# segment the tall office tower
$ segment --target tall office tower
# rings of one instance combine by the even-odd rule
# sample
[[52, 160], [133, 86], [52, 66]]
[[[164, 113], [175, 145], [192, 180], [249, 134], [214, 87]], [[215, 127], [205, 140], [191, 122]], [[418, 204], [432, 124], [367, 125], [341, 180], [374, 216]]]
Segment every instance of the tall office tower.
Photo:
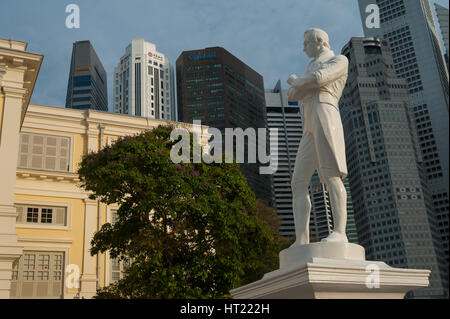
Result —
[[280, 231], [283, 236], [295, 236], [295, 228], [293, 216], [292, 200], [291, 181], [292, 174], [294, 169], [296, 156], [302, 134], [302, 115], [298, 102], [288, 102], [286, 94], [287, 91], [281, 89], [281, 83], [279, 80], [274, 89], [266, 89], [265, 94], [267, 121], [267, 128], [278, 128], [278, 149], [276, 153], [270, 155], [277, 156], [278, 167], [277, 171], [273, 174], [273, 179], [274, 205], [277, 213], [281, 220]]
[[449, 55], [449, 9], [442, 6], [436, 3], [435, 4], [436, 14], [438, 19], [441, 32], [444, 44], [445, 50], [446, 50], [445, 54], [447, 65], [448, 67], [449, 58], [448, 53]]
[[391, 266], [431, 270], [430, 288], [415, 290], [410, 296], [420, 297], [445, 295], [448, 283], [442, 246], [432, 205], [426, 200], [429, 195], [422, 168], [419, 164], [422, 160], [418, 140], [413, 121], [413, 111], [409, 108], [408, 87], [407, 82], [395, 74], [392, 55], [387, 41], [376, 38], [353, 38], [341, 51], [349, 60], [349, 76], [339, 105], [344, 128], [348, 170], [359, 242], [366, 249], [367, 259], [384, 261]]
[[355, 219], [355, 215], [353, 203], [353, 199], [350, 186], [349, 180], [347, 177], [343, 182], [346, 189], [347, 195], [347, 224], [346, 229], [347, 237], [350, 243], [360, 244], [359, 243]]
[[[240, 128], [244, 131], [248, 128], [254, 128], [257, 134], [257, 128], [266, 128], [265, 117], [265, 103], [263, 79], [261, 75], [256, 72], [222, 47], [213, 47], [204, 49], [182, 52], [176, 62], [178, 112], [178, 121], [190, 123], [194, 120], [201, 120], [203, 124], [220, 129], [224, 137], [225, 128]], [[249, 185], [258, 198], [265, 200], [271, 205], [273, 200], [271, 181], [271, 176], [259, 173], [260, 163], [248, 163], [247, 138], [245, 138], [245, 163], [241, 164], [241, 171], [246, 177]], [[270, 144], [267, 137], [266, 142]]]
[[107, 84], [107, 76], [104, 68], [93, 47], [89, 41], [76, 41], [73, 46], [71, 62], [66, 99], [66, 108], [81, 109], [91, 109], [103, 111], [108, 111]]
[[370, 4], [374, 3], [374, 0], [358, 0], [362, 17], [365, 36], [382, 38], [388, 41], [392, 51], [394, 66], [397, 76], [405, 79], [407, 83], [411, 110], [413, 111], [426, 174], [430, 188], [434, 209], [438, 220], [441, 237], [448, 263], [449, 247], [449, 147], [448, 141], [449, 135], [449, 107], [448, 72], [446, 68], [440, 43], [433, 19], [430, 5], [428, 0], [375, 0], [380, 10], [380, 28], [367, 29], [365, 8]]
[[[333, 211], [330, 202], [328, 193], [326, 189], [326, 185], [321, 183], [317, 171], [312, 177], [309, 189], [311, 203], [310, 230], [310, 236], [311, 240], [316, 240], [320, 241], [328, 236], [334, 228]], [[348, 178], [345, 178], [343, 182], [347, 192], [347, 215], [346, 234], [350, 243], [358, 244], [358, 238], [354, 216], [354, 212], [351, 193]]]
[[[267, 123], [267, 127], [278, 129], [278, 151], [274, 154], [277, 158], [278, 166], [278, 170], [274, 173], [273, 178], [274, 201], [277, 214], [281, 219], [280, 232], [285, 236], [295, 236], [295, 228], [293, 216], [291, 182], [293, 172], [298, 148], [302, 135], [302, 110], [297, 102], [288, 102], [286, 94], [287, 90], [282, 90], [280, 81], [278, 81], [274, 89], [266, 89], [265, 92]], [[332, 212], [328, 197], [327, 191], [319, 180], [316, 173], [311, 180], [310, 189], [310, 196], [312, 205], [310, 221], [311, 236], [311, 240], [320, 240], [328, 236], [333, 228]], [[350, 190], [348, 190], [347, 212], [348, 210], [347, 235], [350, 242], [357, 243], [356, 229], [353, 214], [353, 208]], [[347, 179], [343, 181], [347, 188], [348, 184]]]
[[333, 224], [331, 208], [328, 194], [326, 190], [325, 185], [321, 183], [318, 175], [316, 171], [313, 176], [310, 183], [309, 189], [311, 205], [310, 222], [310, 238], [311, 242], [317, 241], [317, 242], [328, 236], [331, 232], [333, 228]]
[[133, 39], [126, 49], [125, 55], [123, 55], [114, 71], [114, 112], [117, 113], [156, 119], [160, 119], [172, 121], [176, 120], [175, 110], [174, 77], [174, 72], [169, 60], [165, 55], [157, 51], [155, 45], [142, 39]]

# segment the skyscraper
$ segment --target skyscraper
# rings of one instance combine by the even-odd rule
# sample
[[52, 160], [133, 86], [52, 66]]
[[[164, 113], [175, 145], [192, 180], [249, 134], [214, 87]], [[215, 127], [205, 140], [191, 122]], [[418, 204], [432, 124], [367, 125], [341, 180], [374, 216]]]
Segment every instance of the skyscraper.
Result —
[[[292, 199], [291, 180], [295, 164], [296, 157], [303, 131], [302, 114], [302, 110], [298, 102], [288, 102], [286, 94], [287, 90], [282, 90], [280, 81], [278, 81], [274, 89], [266, 89], [265, 92], [267, 123], [267, 127], [278, 129], [278, 150], [272, 155], [277, 157], [278, 167], [277, 171], [273, 175], [273, 180], [274, 200], [276, 211], [281, 219], [280, 233], [285, 236], [295, 236], [295, 228], [293, 216]], [[309, 191], [312, 205], [310, 221], [310, 230], [311, 240], [320, 240], [328, 236], [333, 228], [332, 211], [327, 192], [324, 185], [320, 181], [316, 173], [312, 178]], [[353, 212], [353, 207], [350, 190], [348, 189], [347, 208], [348, 213], [347, 224], [347, 236], [350, 242], [357, 243], [357, 238]], [[349, 184], [347, 178], [344, 183], [347, 189]]]
[[349, 179], [353, 200], [359, 243], [364, 246], [369, 260], [381, 260], [394, 267], [399, 267], [431, 270], [430, 287], [415, 291], [411, 296], [422, 297], [431, 296], [436, 297], [444, 295], [448, 289], [448, 283], [445, 258], [437, 227], [436, 217], [428, 200], [430, 195], [421, 164], [422, 160], [418, 140], [413, 121], [413, 113], [409, 107], [408, 86], [405, 80], [396, 76], [391, 51], [387, 41], [376, 38], [353, 38], [341, 51], [349, 60], [349, 76], [339, 105], [344, 128]]
[[445, 51], [446, 61], [448, 65], [449, 59], [448, 55], [449, 53], [449, 9], [442, 6], [436, 3], [435, 4], [436, 14], [438, 19], [441, 32], [446, 52]]
[[300, 107], [297, 102], [288, 102], [286, 94], [286, 90], [281, 90], [281, 83], [279, 80], [274, 89], [266, 89], [265, 94], [267, 121], [268, 128], [274, 128], [278, 129], [278, 148], [272, 156], [276, 156], [278, 164], [278, 169], [273, 175], [274, 206], [281, 221], [280, 227], [280, 231], [283, 236], [295, 236], [295, 228], [293, 216], [291, 183], [291, 179], [294, 167], [297, 152], [302, 135], [302, 116]]
[[73, 44], [71, 63], [66, 100], [66, 108], [83, 109], [91, 109], [103, 111], [108, 111], [107, 84], [107, 75], [104, 68], [93, 47], [89, 41], [78, 41]]
[[356, 226], [355, 218], [355, 214], [353, 202], [353, 198], [348, 177], [343, 181], [347, 194], [347, 224], [346, 229], [347, 237], [350, 243], [352, 243], [359, 244], [359, 243]]
[[310, 241], [319, 241], [322, 239], [327, 237], [331, 232], [333, 228], [333, 224], [331, 208], [329, 197], [324, 184], [322, 184], [316, 171], [312, 177], [310, 183], [309, 190], [311, 205], [310, 226], [309, 224], [310, 232]]
[[413, 112], [419, 140], [427, 182], [430, 188], [435, 213], [438, 220], [439, 230], [445, 249], [445, 254], [448, 264], [449, 220], [449, 124], [449, 92], [448, 71], [445, 65], [443, 54], [433, 18], [429, 0], [375, 0], [380, 10], [380, 28], [368, 28], [365, 23], [366, 18], [365, 7], [375, 2], [372, 0], [358, 0], [362, 17], [364, 33], [366, 37], [377, 37], [387, 40], [392, 50], [393, 64], [397, 76], [405, 79], [409, 95], [409, 106]]
[[[220, 129], [223, 135], [225, 128], [240, 128], [244, 131], [248, 128], [258, 129], [266, 127], [265, 116], [265, 102], [263, 77], [222, 47], [212, 47], [198, 50], [185, 51], [179, 56], [176, 62], [177, 84], [178, 117], [179, 121], [190, 123], [194, 120], [201, 120], [202, 124]], [[271, 176], [266, 174], [259, 174], [259, 163], [248, 163], [247, 147], [245, 147], [245, 155], [246, 163], [241, 164], [241, 171], [246, 177], [249, 185], [258, 198], [262, 199], [272, 204], [272, 197]], [[247, 146], [247, 141], [243, 143]]]
[[157, 51], [155, 45], [142, 39], [133, 39], [127, 47], [125, 52], [114, 71], [114, 112], [117, 113], [145, 117], [155, 119], [160, 119], [174, 121], [176, 120], [175, 109], [174, 76], [174, 72], [169, 60], [165, 55]]
[[[309, 191], [311, 203], [310, 228], [310, 239], [319, 241], [329, 236], [334, 228], [333, 211], [331, 206], [328, 192], [326, 189], [326, 185], [321, 182], [316, 171], [312, 177], [309, 188]], [[352, 243], [359, 244], [354, 216], [354, 212], [351, 191], [349, 184], [348, 177], [343, 182], [347, 192], [347, 213], [346, 234], [349, 242]]]

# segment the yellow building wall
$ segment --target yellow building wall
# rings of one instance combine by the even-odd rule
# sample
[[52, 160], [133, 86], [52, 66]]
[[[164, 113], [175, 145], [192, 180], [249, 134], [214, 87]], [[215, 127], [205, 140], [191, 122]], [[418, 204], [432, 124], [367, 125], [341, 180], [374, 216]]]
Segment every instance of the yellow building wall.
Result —
[[[62, 246], [69, 248], [66, 264], [73, 264], [78, 265], [81, 275], [83, 275], [84, 267], [89, 268], [88, 275], [92, 275], [92, 266], [94, 262], [100, 288], [110, 283], [111, 277], [111, 264], [108, 253], [99, 255], [100, 269], [97, 273], [97, 258], [93, 261], [91, 256], [87, 256], [85, 261], [85, 247], [89, 250], [91, 238], [85, 238], [85, 232], [90, 232], [95, 226], [95, 232], [108, 221], [108, 207], [102, 203], [100, 214], [100, 227], [98, 223], [97, 203], [94, 210], [92, 203], [87, 204], [84, 199], [88, 197], [81, 188], [72, 187], [76, 185], [76, 173], [83, 157], [88, 151], [88, 146], [97, 152], [100, 133], [100, 129], [97, 132], [98, 123], [104, 123], [109, 134], [104, 134], [101, 143], [103, 147], [120, 137], [140, 132], [157, 124], [138, 118], [128, 118], [124, 121], [123, 115], [99, 113], [92, 112], [92, 120], [87, 120], [91, 112], [79, 111], [35, 105], [30, 105], [28, 110], [29, 116], [25, 121], [22, 130], [44, 134], [51, 134], [71, 137], [71, 172], [63, 172], [27, 169], [21, 169], [17, 175], [17, 181], [22, 187], [15, 195], [15, 201], [17, 205], [22, 201], [26, 203], [55, 203], [70, 204], [70, 221], [68, 221], [68, 229], [55, 229], [40, 227], [27, 228], [21, 225], [16, 225], [16, 231], [19, 238], [26, 238], [26, 242], [35, 250], [39, 251], [39, 238], [46, 238], [52, 247], [58, 247], [58, 239]], [[65, 298], [73, 298], [77, 292], [83, 293], [83, 283], [81, 289], [65, 289]], [[92, 127], [91, 134], [88, 140], [87, 129]], [[0, 107], [3, 107], [3, 100], [0, 92]], [[41, 175], [48, 175], [51, 177], [40, 180]], [[49, 196], [38, 196], [39, 192]], [[62, 243], [68, 239], [72, 243]], [[86, 219], [86, 208], [89, 213]], [[88, 278], [87, 284], [93, 281]], [[34, 180], [29, 182], [23, 178]], [[27, 189], [32, 189], [29, 195]], [[36, 237], [36, 241], [29, 240]], [[55, 241], [51, 241], [54, 237]]]
[[[66, 197], [15, 194], [15, 202], [19, 203], [23, 201], [29, 202], [34, 201], [39, 202], [60, 203], [65, 205], [70, 204], [71, 209], [70, 214], [70, 220], [67, 221], [68, 229], [66, 230], [44, 228], [45, 226], [41, 228], [29, 228], [19, 225], [16, 226], [16, 231], [19, 238], [23, 237], [30, 238], [30, 237], [43, 238], [67, 239], [72, 240], [69, 250], [69, 254], [66, 264], [73, 264], [78, 265], [81, 274], [83, 270], [84, 237], [85, 221], [85, 203], [83, 199]], [[72, 155], [72, 165], [73, 169], [70, 173], [76, 173], [80, 162], [85, 151], [85, 138], [80, 134], [72, 134], [73, 138]], [[67, 132], [47, 129], [45, 130], [39, 130], [40, 135], [48, 133], [67, 135]], [[52, 183], [57, 184], [57, 182], [42, 181], [42, 189], [48, 188], [48, 183]], [[68, 292], [77, 293], [80, 289], [69, 289]], [[80, 188], [80, 193], [84, 192]]]
[[0, 139], [1, 141], [2, 125], [3, 114], [4, 100], [4, 94], [0, 92]]
[[77, 171], [82, 160], [83, 156], [85, 153], [86, 146], [85, 143], [85, 138], [79, 134], [75, 134], [74, 137], [73, 159], [73, 169], [75, 173]]
[[[63, 239], [68, 239], [72, 240], [69, 250], [69, 256], [65, 256], [67, 264], [75, 264], [79, 266], [80, 271], [82, 270], [83, 260], [84, 230], [85, 202], [81, 199], [59, 197], [36, 196], [32, 195], [21, 195], [15, 194], [15, 202], [20, 204], [21, 200], [57, 203], [67, 204], [71, 204], [70, 220], [67, 221], [68, 225], [68, 230], [50, 229], [44, 227], [40, 228], [28, 228], [18, 225], [16, 227], [16, 231], [19, 238], [24, 237], [48, 238]], [[79, 289], [70, 289], [70, 291], [77, 292]]]

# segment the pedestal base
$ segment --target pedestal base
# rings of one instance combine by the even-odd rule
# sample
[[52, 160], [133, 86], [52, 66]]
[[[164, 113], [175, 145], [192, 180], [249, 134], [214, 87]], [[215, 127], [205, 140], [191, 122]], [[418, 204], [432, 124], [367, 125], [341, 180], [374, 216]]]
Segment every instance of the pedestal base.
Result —
[[[237, 299], [377, 299], [401, 299], [410, 290], [429, 286], [430, 270], [423, 270], [392, 268], [383, 262], [364, 261], [364, 248], [356, 244], [333, 243], [316, 243], [289, 248], [280, 253], [280, 269], [266, 274], [261, 280], [255, 282], [230, 291], [231, 295]], [[330, 255], [336, 259], [325, 258]]]
[[280, 269], [288, 267], [302, 265], [312, 261], [312, 258], [318, 257], [321, 258], [344, 260], [354, 260], [365, 261], [365, 252], [364, 247], [356, 244], [348, 243], [341, 243], [331, 242], [329, 243], [313, 243], [304, 245], [294, 246], [283, 250], [279, 253]]

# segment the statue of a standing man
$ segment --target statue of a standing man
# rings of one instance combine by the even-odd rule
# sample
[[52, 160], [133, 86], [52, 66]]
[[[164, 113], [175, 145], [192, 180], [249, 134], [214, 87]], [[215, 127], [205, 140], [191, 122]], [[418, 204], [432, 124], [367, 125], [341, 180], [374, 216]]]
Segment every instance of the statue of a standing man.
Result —
[[343, 128], [338, 107], [338, 103], [346, 82], [348, 73], [348, 59], [342, 55], [335, 55], [330, 48], [328, 36], [323, 30], [313, 28], [308, 30], [304, 34], [304, 51], [312, 60], [303, 74], [299, 76], [291, 75], [287, 81], [291, 86], [287, 93], [289, 101], [300, 101], [303, 107], [303, 134], [296, 158], [295, 167], [291, 183], [293, 198], [293, 206], [296, 234], [296, 241], [292, 246], [300, 245], [309, 243], [309, 224], [311, 205], [308, 188], [313, 172], [317, 170], [322, 183], [326, 184], [330, 199], [334, 222], [334, 230], [323, 242], [348, 242], [345, 232], [347, 216], [347, 196], [343, 181], [347, 174]]

